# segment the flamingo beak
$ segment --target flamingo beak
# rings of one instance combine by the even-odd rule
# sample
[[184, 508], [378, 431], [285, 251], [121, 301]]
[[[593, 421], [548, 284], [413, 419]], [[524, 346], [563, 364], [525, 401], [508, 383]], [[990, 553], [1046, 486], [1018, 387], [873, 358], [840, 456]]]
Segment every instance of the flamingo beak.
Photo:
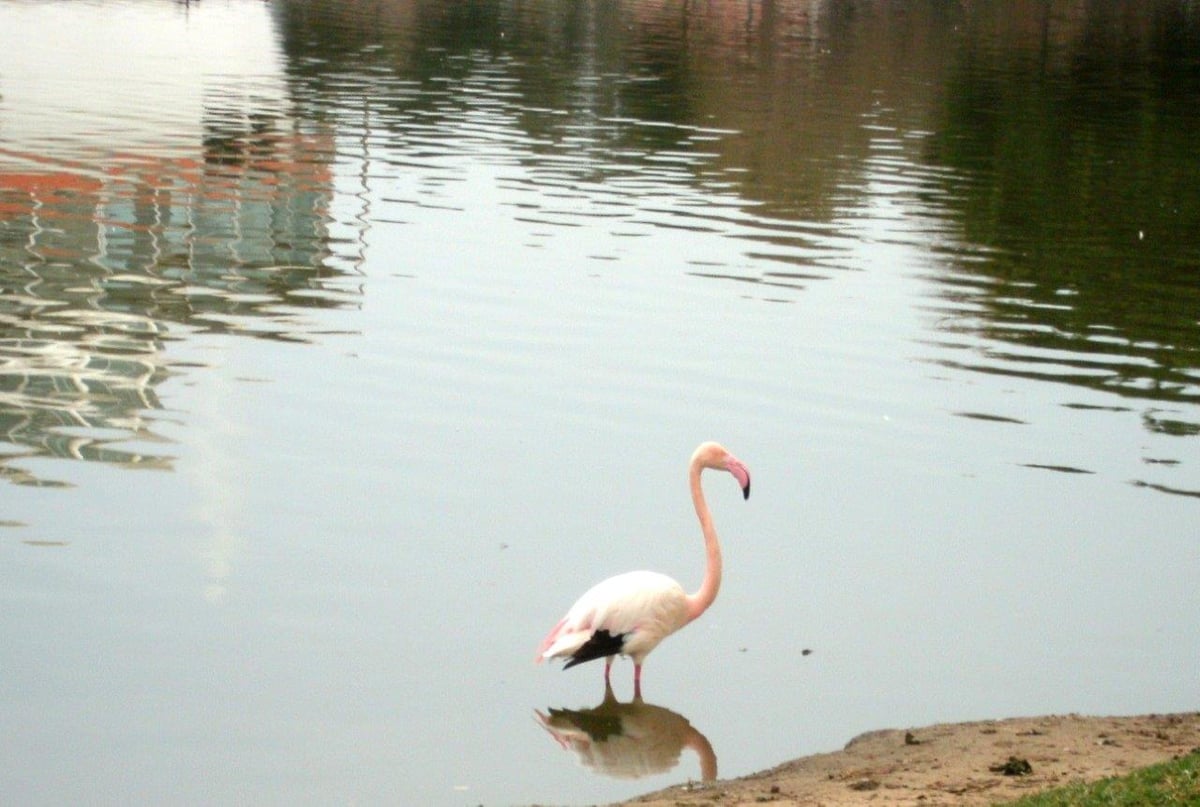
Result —
[[734, 476], [742, 490], [744, 499], [748, 499], [750, 494], [750, 477], [749, 472], [745, 465], [734, 457], [730, 457], [727, 461], [726, 465], [726, 469]]

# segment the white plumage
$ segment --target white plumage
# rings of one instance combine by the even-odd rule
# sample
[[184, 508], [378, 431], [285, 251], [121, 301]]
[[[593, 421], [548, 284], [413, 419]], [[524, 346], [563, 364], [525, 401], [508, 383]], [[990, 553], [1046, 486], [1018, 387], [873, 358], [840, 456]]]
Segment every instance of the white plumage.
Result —
[[620, 652], [640, 664], [646, 655], [665, 637], [687, 624], [687, 596], [681, 585], [667, 575], [650, 571], [635, 571], [611, 577], [595, 585], [579, 598], [550, 636], [551, 644], [541, 652], [541, 659], [573, 656], [599, 631], [604, 631], [613, 637], [624, 636]]

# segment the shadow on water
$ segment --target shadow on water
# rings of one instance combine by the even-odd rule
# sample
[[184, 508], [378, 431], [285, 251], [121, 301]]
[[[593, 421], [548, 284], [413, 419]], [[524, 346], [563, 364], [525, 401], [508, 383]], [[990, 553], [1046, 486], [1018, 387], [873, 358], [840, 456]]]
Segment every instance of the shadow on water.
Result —
[[648, 703], [638, 697], [626, 703], [619, 702], [610, 685], [606, 685], [605, 697], [596, 707], [582, 709], [549, 708], [546, 712], [534, 711], [537, 720], [562, 748], [575, 754], [581, 764], [598, 774], [619, 779], [635, 779], [668, 772], [677, 766], [685, 749], [695, 753], [699, 761], [701, 781], [714, 781], [718, 774], [716, 753], [708, 739], [680, 714], [664, 707]]

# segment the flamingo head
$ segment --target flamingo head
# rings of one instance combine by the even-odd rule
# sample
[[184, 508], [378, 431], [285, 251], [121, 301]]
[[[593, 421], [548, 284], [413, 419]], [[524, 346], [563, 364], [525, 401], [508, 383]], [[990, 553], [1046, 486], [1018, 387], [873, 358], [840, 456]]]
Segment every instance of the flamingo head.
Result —
[[693, 456], [693, 462], [703, 467], [729, 472], [737, 481], [743, 493], [744, 499], [748, 499], [750, 494], [750, 476], [749, 471], [745, 464], [721, 445], [714, 442], [707, 442], [700, 445]]

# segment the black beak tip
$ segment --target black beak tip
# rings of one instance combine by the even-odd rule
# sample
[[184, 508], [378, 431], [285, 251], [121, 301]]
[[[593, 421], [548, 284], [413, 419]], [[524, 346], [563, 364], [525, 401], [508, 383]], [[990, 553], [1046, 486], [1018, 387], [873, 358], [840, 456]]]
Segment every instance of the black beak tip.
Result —
[[750, 486], [749, 481], [743, 489], [743, 496], [744, 500], [748, 500], [750, 493]]

